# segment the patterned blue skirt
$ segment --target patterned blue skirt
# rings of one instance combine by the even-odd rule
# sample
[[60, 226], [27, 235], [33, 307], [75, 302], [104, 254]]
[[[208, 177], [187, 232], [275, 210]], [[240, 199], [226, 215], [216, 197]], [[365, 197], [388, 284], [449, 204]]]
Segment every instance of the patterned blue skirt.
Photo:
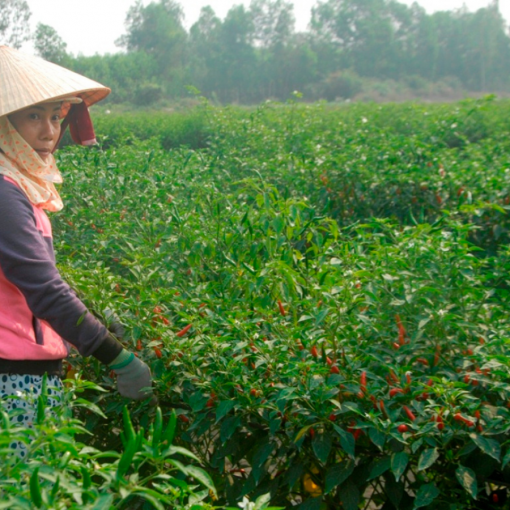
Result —
[[[7, 412], [11, 415], [11, 423], [14, 425], [32, 427], [37, 413], [37, 400], [41, 393], [43, 376], [37, 375], [28, 375], [0, 374], [0, 399], [3, 410]], [[54, 374], [47, 376], [47, 410], [53, 408], [61, 404], [63, 386], [60, 378]], [[11, 446], [22, 458], [26, 456], [26, 445], [18, 441], [11, 444]]]

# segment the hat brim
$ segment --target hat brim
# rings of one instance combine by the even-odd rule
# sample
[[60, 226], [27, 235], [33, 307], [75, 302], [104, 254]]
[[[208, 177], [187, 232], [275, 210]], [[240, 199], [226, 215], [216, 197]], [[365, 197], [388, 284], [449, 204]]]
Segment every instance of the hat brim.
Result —
[[33, 105], [50, 101], [62, 101], [70, 98], [81, 99], [88, 107], [105, 98], [111, 90], [101, 84], [67, 69], [34, 56], [28, 55], [7, 46], [0, 46], [0, 116], [8, 115]]

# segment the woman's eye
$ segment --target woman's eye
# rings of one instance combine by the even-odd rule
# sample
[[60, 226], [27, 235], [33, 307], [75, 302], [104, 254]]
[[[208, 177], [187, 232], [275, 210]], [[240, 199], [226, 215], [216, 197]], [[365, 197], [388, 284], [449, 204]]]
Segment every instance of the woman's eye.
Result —
[[40, 116], [36, 113], [31, 113], [29, 116], [30, 119], [33, 120], [37, 120], [39, 117]]

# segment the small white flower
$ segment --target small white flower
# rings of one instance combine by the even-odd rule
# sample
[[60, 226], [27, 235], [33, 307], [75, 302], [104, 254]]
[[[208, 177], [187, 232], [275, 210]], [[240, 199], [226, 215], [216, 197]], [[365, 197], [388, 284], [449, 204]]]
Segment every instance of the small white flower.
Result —
[[246, 496], [244, 496], [242, 501], [238, 504], [240, 508], [241, 508], [244, 510], [252, 510], [255, 508], [255, 504], [254, 502], [250, 502]]

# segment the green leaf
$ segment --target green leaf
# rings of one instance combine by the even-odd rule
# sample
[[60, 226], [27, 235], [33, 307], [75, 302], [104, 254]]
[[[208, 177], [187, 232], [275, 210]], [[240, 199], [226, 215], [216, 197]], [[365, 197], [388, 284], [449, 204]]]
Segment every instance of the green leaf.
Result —
[[163, 441], [166, 441], [169, 446], [171, 445], [174, 437], [176, 426], [177, 418], [175, 410], [172, 410], [168, 423], [163, 435]]
[[383, 448], [385, 443], [386, 438], [385, 434], [381, 432], [374, 427], [370, 427], [368, 431], [369, 437], [372, 442], [382, 451]]
[[270, 495], [269, 493], [261, 495], [257, 498], [255, 502], [255, 506], [254, 510], [263, 510], [270, 502]]
[[340, 438], [340, 444], [342, 448], [350, 457], [354, 459], [355, 455], [355, 441], [353, 436], [351, 433], [347, 432], [338, 426], [334, 424], [333, 426], [335, 431], [339, 434]]
[[121, 457], [117, 466], [117, 479], [121, 479], [127, 472], [130, 466], [136, 452], [137, 448], [136, 437], [130, 437], [123, 453]]
[[220, 439], [223, 444], [230, 439], [239, 426], [241, 422], [241, 416], [231, 416], [224, 419], [222, 423], [220, 429]]
[[198, 462], [200, 462], [200, 461], [196, 455], [189, 450], [185, 448], [178, 446], [171, 445], [169, 449], [169, 454], [174, 455], [180, 455], [191, 458], [192, 459]]
[[188, 465], [187, 468], [187, 474], [195, 479], [201, 483], [216, 495], [216, 489], [213, 481], [209, 474], [204, 470], [200, 467]]
[[287, 480], [288, 484], [291, 489], [296, 483], [303, 473], [303, 465], [300, 463], [294, 463], [290, 468], [288, 471], [287, 476]]
[[355, 483], [350, 480], [348, 480], [339, 488], [338, 493], [339, 497], [343, 505], [343, 509], [348, 510], [357, 510], [359, 505], [360, 497], [360, 493], [358, 488]]
[[405, 486], [403, 481], [397, 482], [395, 479], [394, 475], [388, 472], [384, 475], [385, 487], [385, 492], [392, 503], [393, 503], [394, 507], [398, 509], [401, 501], [403, 497], [404, 491]]
[[113, 503], [114, 495], [112, 494], [107, 494], [99, 496], [91, 510], [103, 510], [107, 508], [111, 508], [111, 507]]
[[367, 481], [377, 478], [387, 471], [391, 466], [391, 456], [386, 456], [374, 462]]
[[231, 400], [226, 400], [228, 401], [221, 401], [218, 406], [216, 412], [216, 423], [218, 422], [234, 408], [235, 404], [235, 402]]
[[510, 462], [510, 448], [506, 453], [503, 459], [502, 464], [502, 469], [504, 469], [506, 465]]
[[435, 484], [431, 483], [425, 484], [420, 486], [416, 495], [414, 503], [414, 509], [422, 507], [427, 506], [432, 503], [432, 502], [440, 493]]
[[156, 414], [153, 429], [153, 433], [152, 448], [157, 449], [159, 445], [161, 438], [163, 421], [162, 416], [161, 408], [158, 406], [156, 409]]
[[327, 494], [333, 489], [344, 482], [351, 475], [354, 470], [355, 466], [354, 461], [349, 459], [333, 466], [330, 468], [328, 470], [325, 477], [325, 484], [324, 493]]
[[38, 472], [39, 474], [39, 467], [34, 469], [34, 470], [30, 478], [30, 495], [32, 502], [37, 508], [41, 507], [43, 503], [39, 481]]
[[404, 472], [407, 466], [409, 461], [409, 455], [404, 451], [393, 455], [391, 461], [391, 468], [396, 480], [398, 481]]
[[252, 475], [258, 484], [261, 472], [261, 468], [268, 458], [272, 451], [274, 447], [273, 443], [267, 442], [265, 444], [263, 443], [258, 447], [253, 456], [252, 463]]
[[322, 463], [326, 464], [332, 445], [332, 435], [328, 432], [324, 432], [326, 433], [316, 434], [312, 442], [312, 447], [316, 456]]
[[476, 476], [474, 472], [470, 469], [463, 466], [459, 466], [456, 471], [456, 477], [459, 482], [466, 491], [470, 494], [473, 499], [476, 499], [478, 490]]
[[322, 502], [322, 497], [317, 497], [313, 498], [310, 498], [306, 500], [296, 508], [299, 510], [320, 510]]
[[136, 434], [135, 433], [130, 416], [127, 406], [124, 406], [122, 412], [123, 415], [124, 431], [126, 434], [126, 442], [128, 442], [132, 439], [134, 439]]
[[434, 448], [432, 449], [428, 449], [424, 450], [420, 456], [417, 469], [419, 471], [424, 470], [428, 468], [438, 459], [439, 455], [438, 450]]
[[499, 462], [501, 455], [501, 451], [500, 444], [495, 440], [487, 438], [477, 434], [473, 433], [469, 435], [476, 445], [486, 454], [490, 456]]

